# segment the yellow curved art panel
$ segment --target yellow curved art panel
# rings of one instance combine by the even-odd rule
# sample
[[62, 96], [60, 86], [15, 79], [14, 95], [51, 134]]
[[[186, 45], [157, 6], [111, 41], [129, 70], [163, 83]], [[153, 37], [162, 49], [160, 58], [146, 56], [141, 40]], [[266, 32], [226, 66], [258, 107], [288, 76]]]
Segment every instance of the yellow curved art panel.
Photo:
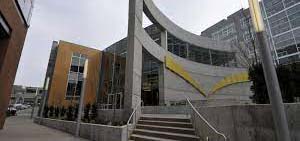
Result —
[[165, 60], [166, 68], [167, 68], [175, 73], [181, 77], [189, 83], [196, 89], [204, 96], [206, 97], [205, 91], [201, 88], [197, 81], [193, 79], [187, 71], [185, 71], [183, 67], [179, 64], [175, 62], [171, 56], [167, 55], [166, 54]]
[[241, 73], [235, 74], [228, 76], [227, 76], [223, 79], [214, 85], [210, 93], [208, 94], [212, 94], [223, 88], [228, 86], [231, 85], [238, 83], [248, 82], [250, 81], [249, 78], [248, 72], [243, 72]]

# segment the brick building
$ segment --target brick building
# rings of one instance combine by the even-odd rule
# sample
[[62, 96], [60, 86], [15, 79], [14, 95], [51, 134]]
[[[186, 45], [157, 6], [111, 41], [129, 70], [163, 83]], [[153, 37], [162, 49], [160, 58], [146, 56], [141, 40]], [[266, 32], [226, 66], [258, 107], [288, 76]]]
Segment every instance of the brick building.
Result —
[[0, 129], [2, 129], [4, 124], [5, 118], [5, 113], [10, 99], [11, 91], [14, 81], [19, 62], [23, 47], [24, 42], [29, 24], [33, 6], [33, 0], [25, 0], [27, 1], [19, 0], [0, 0], [0, 81]]

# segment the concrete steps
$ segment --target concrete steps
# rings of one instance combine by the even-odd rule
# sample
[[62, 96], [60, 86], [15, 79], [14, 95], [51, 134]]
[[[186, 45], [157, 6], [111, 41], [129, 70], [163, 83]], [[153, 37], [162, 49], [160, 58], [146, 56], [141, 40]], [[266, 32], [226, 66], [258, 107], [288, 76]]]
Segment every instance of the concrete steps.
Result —
[[184, 115], [168, 115], [158, 114], [156, 115], [142, 115], [136, 126], [136, 127], [133, 131], [131, 137], [130, 135], [130, 140], [139, 141], [199, 141], [199, 137], [195, 136], [195, 130], [194, 130], [189, 118]]

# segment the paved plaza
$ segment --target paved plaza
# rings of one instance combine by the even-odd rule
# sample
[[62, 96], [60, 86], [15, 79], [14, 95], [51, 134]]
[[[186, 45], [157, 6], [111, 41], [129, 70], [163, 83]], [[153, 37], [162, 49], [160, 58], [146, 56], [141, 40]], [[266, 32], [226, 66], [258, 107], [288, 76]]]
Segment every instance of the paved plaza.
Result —
[[7, 118], [5, 125], [3, 130], [0, 130], [0, 141], [87, 141], [87, 140], [79, 138], [77, 138], [69, 134], [53, 129], [33, 123], [32, 119], [30, 119], [30, 108], [19, 113], [18, 112], [18, 116], [15, 116]]

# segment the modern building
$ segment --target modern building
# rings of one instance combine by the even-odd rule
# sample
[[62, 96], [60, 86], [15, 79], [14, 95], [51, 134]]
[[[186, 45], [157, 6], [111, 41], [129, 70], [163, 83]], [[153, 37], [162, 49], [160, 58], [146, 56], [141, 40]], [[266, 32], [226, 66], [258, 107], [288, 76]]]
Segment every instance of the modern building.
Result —
[[300, 0], [262, 0], [262, 4], [265, 20], [267, 26], [269, 31], [268, 30], [271, 45], [274, 49], [274, 53], [276, 56], [274, 57], [279, 64], [284, 64], [293, 62], [300, 61]]
[[11, 92], [12, 88], [19, 62], [22, 51], [23, 46], [30, 20], [33, 6], [33, 0], [1, 0], [0, 3], [0, 81], [0, 128], [2, 130], [5, 119], [5, 115], [10, 99]]
[[83, 81], [83, 73], [85, 60], [88, 59], [89, 61], [86, 87], [85, 104], [89, 103], [92, 104], [96, 101], [96, 94], [98, 90], [99, 79], [99, 75], [101, 63], [101, 57], [102, 55], [100, 51], [94, 49], [71, 43], [63, 41], [58, 42], [54, 41], [53, 44], [47, 70], [46, 77], [50, 78], [47, 100], [47, 105], [52, 106], [65, 106], [66, 108], [70, 105], [74, 105], [78, 103], [78, 100], [81, 92]]
[[11, 95], [10, 104], [21, 104], [34, 105], [35, 102], [40, 103], [41, 101], [41, 95], [44, 93], [43, 88], [39, 87], [33, 87], [17, 85], [14, 85], [12, 91]]
[[[140, 1], [130, 1], [129, 18], [128, 37], [119, 41], [102, 51], [95, 50], [63, 41], [58, 43], [54, 42], [54, 48], [52, 48], [47, 74], [50, 79], [48, 99], [48, 105], [59, 106], [69, 105], [72, 100], [77, 101], [82, 86], [80, 80], [83, 64], [75, 60], [76, 58], [80, 60], [89, 59], [93, 63], [89, 63], [87, 83], [85, 95], [90, 95], [85, 98], [85, 103], [89, 102], [96, 102], [98, 106], [98, 118], [103, 121], [127, 121], [133, 109], [141, 102], [147, 106], [172, 105], [179, 103], [185, 102], [187, 97], [204, 105], [223, 105], [251, 103], [250, 97], [252, 94], [250, 90], [251, 81], [249, 82], [247, 69], [239, 66], [237, 61], [236, 54], [230, 43], [213, 40], [209, 38], [196, 35], [186, 31], [176, 25], [158, 10], [158, 9], [151, 0], [142, 0]], [[155, 25], [150, 26], [145, 29], [142, 26], [142, 15], [143, 11]], [[91, 101], [87, 97], [91, 97]]]
[[[248, 66], [255, 61], [256, 57], [258, 60], [258, 56], [257, 54], [258, 50], [255, 47], [255, 43], [254, 32], [252, 24], [251, 17], [249, 9], [241, 9], [236, 12], [227, 17], [227, 18], [220, 21], [212, 26], [201, 32], [201, 36], [203, 36], [211, 38], [214, 40], [220, 40], [230, 42], [238, 54], [239, 59], [243, 66]], [[254, 49], [256, 51], [256, 55], [254, 51]]]
[[[263, 0], [260, 4], [262, 10], [268, 38], [269, 38], [269, 42], [273, 55], [274, 61], [278, 64], [285, 64], [293, 62], [296, 62], [300, 60], [299, 56], [300, 20], [300, 0]], [[242, 53], [238, 56], [247, 56], [252, 60], [259, 57], [258, 53], [254, 55], [254, 48], [257, 52], [258, 49], [255, 48], [255, 37], [250, 14], [248, 9], [242, 9], [238, 11], [205, 30], [200, 35], [211, 38], [215, 40], [221, 40], [228, 41], [234, 44], [237, 48], [237, 52]]]

